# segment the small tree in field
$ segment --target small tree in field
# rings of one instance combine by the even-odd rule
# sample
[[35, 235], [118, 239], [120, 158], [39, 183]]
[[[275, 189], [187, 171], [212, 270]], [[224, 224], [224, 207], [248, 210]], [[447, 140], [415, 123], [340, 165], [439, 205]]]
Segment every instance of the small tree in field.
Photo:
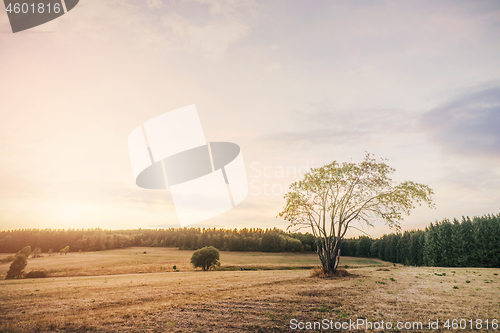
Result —
[[220, 265], [219, 260], [220, 258], [218, 249], [212, 246], [208, 246], [195, 251], [193, 254], [190, 261], [196, 269], [198, 267], [205, 271]]
[[26, 258], [28, 258], [31, 253], [31, 247], [29, 246], [25, 246], [27, 247], [23, 247], [18, 253], [19, 254], [23, 253]]
[[313, 233], [317, 247], [317, 251], [325, 273], [330, 274], [336, 271], [339, 263], [340, 255], [340, 243], [349, 228], [357, 228], [352, 225], [356, 221], [363, 225], [373, 226], [373, 222], [380, 220], [399, 230], [404, 215], [409, 215], [411, 210], [415, 208], [414, 204], [424, 202], [433, 207], [431, 196], [434, 192], [428, 186], [408, 181], [397, 184], [388, 176], [396, 170], [386, 165], [383, 160], [377, 162], [371, 155], [367, 153], [363, 162], [359, 163], [339, 163], [335, 161], [322, 167], [314, 168], [304, 175], [304, 179], [291, 184], [289, 192], [284, 196], [286, 204], [279, 216], [290, 222], [289, 228], [310, 228]]
[[41, 257], [41, 253], [42, 253], [40, 248], [35, 248], [31, 253], [32, 258], [34, 258]]
[[65, 256], [69, 251], [69, 246], [66, 246], [66, 247], [60, 250], [60, 255], [64, 254]]
[[11, 263], [8, 273], [7, 271], [6, 279], [16, 279], [21, 277], [27, 264], [27, 259], [24, 253], [19, 252], [15, 257], [14, 261]]

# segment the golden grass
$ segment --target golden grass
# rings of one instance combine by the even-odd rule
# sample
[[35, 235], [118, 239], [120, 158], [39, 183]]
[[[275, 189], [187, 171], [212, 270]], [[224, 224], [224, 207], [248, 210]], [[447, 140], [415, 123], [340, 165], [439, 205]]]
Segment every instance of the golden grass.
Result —
[[[421, 321], [426, 326], [429, 319], [440, 321], [441, 332], [447, 331], [441, 327], [446, 319], [500, 319], [500, 286], [499, 269], [406, 267], [391, 267], [386, 271], [377, 271], [378, 266], [348, 269], [351, 276], [331, 279], [311, 278], [309, 270], [235, 271], [195, 271], [95, 276], [53, 277], [44, 279], [0, 280], [0, 332], [62, 331], [133, 332], [290, 332], [290, 320], [294, 318], [300, 321], [318, 321], [326, 318], [335, 321], [345, 321], [363, 318], [375, 322]], [[221, 252], [221, 259], [227, 253]]]
[[[46, 269], [51, 276], [89, 276], [146, 273], [172, 272], [174, 264], [179, 271], [195, 271], [190, 262], [190, 257], [194, 251], [184, 250], [179, 250], [175, 248], [149, 247], [130, 248], [95, 252], [69, 253], [65, 255], [55, 255], [49, 256], [45, 254], [39, 258], [29, 258], [25, 272]], [[231, 252], [221, 251], [221, 269], [239, 270], [242, 268], [246, 270], [263, 269], [291, 269], [304, 268], [308, 269], [321, 264], [316, 253], [272, 253], [250, 252]], [[346, 257], [341, 259], [341, 265], [361, 267], [366, 266], [386, 266], [391, 264], [376, 259], [356, 258]], [[5, 277], [11, 263], [0, 264], [0, 279]]]
[[311, 275], [309, 276], [316, 278], [337, 278], [346, 277], [350, 275], [351, 275], [347, 270], [343, 268], [339, 268], [334, 272], [326, 273], [322, 267], [316, 267], [311, 270]]

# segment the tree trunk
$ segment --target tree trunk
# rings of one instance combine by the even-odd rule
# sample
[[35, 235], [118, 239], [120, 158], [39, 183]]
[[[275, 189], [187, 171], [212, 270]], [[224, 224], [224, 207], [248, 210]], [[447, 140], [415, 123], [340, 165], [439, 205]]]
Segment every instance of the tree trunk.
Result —
[[326, 274], [334, 274], [337, 269], [339, 264], [340, 256], [340, 239], [337, 239], [334, 244], [325, 242], [322, 245], [318, 250], [319, 257], [322, 263], [323, 269]]

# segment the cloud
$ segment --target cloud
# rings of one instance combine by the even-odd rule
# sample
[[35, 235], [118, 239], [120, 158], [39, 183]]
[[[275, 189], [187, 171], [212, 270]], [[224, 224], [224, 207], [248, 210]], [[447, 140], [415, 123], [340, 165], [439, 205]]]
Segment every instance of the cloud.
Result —
[[163, 4], [162, 0], [147, 0], [147, 4], [149, 8], [154, 9], [161, 8]]
[[247, 11], [251, 10], [257, 6], [257, 3], [253, 0], [183, 0], [186, 1], [190, 1], [195, 2], [209, 6], [209, 10], [210, 14], [215, 15], [233, 15], [243, 9], [243, 10]]
[[173, 12], [169, 14], [162, 16], [162, 22], [164, 27], [170, 29], [171, 34], [170, 36], [180, 48], [186, 48], [192, 52], [201, 51], [207, 57], [213, 59], [217, 59], [221, 57], [224, 52], [228, 49], [229, 45], [243, 38], [248, 35], [250, 31], [250, 27], [243, 23], [231, 18], [221, 18], [213, 19], [201, 26], [193, 24], [187, 19], [177, 13]]
[[212, 59], [219, 59], [226, 52], [230, 45], [246, 37], [251, 32], [249, 21], [254, 14], [257, 3], [253, 0], [183, 0], [186, 2], [194, 2], [198, 7], [203, 6], [208, 7], [208, 15], [205, 19], [205, 24], [194, 23], [198, 21], [193, 17], [181, 15], [177, 12], [173, 11], [161, 17], [163, 27], [168, 29], [170, 33], [168, 37], [178, 49], [193, 52], [200, 52], [206, 57]]
[[274, 62], [265, 68], [265, 71], [269, 73], [275, 74], [279, 72], [280, 71], [282, 67], [280, 62]]
[[301, 112], [297, 112], [292, 116], [295, 129], [284, 131], [265, 137], [265, 140], [269, 140], [297, 144], [312, 145], [336, 143], [337, 144], [355, 144], [368, 141], [372, 142], [379, 141], [394, 140], [395, 136], [401, 135], [405, 135], [416, 130], [417, 117], [401, 110], [393, 109], [373, 109], [351, 110], [334, 110], [328, 107], [319, 107], [314, 110]]
[[426, 132], [430, 135], [431, 140], [443, 147], [447, 152], [471, 155], [482, 155], [494, 157], [500, 157], [500, 86], [487, 86], [467, 92], [436, 108], [423, 115], [421, 121], [421, 125]]

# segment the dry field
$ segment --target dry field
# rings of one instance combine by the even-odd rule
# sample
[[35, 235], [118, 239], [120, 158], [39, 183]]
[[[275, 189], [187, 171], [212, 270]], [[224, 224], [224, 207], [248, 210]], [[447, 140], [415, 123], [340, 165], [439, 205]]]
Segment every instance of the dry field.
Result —
[[[352, 275], [344, 278], [326, 279], [311, 278], [309, 270], [188, 271], [172, 272], [170, 267], [174, 262], [168, 262], [168, 272], [90, 276], [52, 277], [44, 279], [14, 280], [0, 280], [0, 332], [60, 331], [181, 332], [294, 332], [290, 323], [321, 321], [344, 323], [363, 319], [375, 324], [390, 322], [394, 327], [399, 322], [422, 322], [423, 327], [402, 331], [427, 331], [428, 320], [439, 321], [439, 329], [430, 331], [449, 331], [443, 327], [446, 319], [465, 319], [469, 326], [471, 318], [475, 327], [477, 318], [482, 320], [482, 331], [500, 331], [491, 328], [492, 319], [500, 319], [500, 269], [404, 267], [383, 266], [379, 261], [376, 266], [367, 266], [367, 259], [360, 259], [360, 265], [355, 265], [357, 259], [351, 259], [351, 264], [359, 268], [348, 269]], [[248, 266], [269, 265], [287, 265], [306, 266], [314, 258], [299, 254], [220, 253], [223, 265], [236, 265], [242, 263]], [[154, 249], [133, 248], [129, 264], [118, 256], [115, 260], [121, 262], [127, 270], [133, 262], [148, 266], [166, 265], [163, 260], [143, 262], [136, 258]], [[99, 253], [93, 253], [96, 267], [114, 267], [114, 262], [109, 258], [98, 260]], [[86, 257], [86, 253], [66, 255], [67, 272], [74, 274], [79, 271], [69, 264], [70, 257]], [[91, 273], [92, 260], [89, 256], [89, 262], [82, 262], [82, 272]], [[181, 262], [181, 257], [189, 258], [189, 250], [170, 255]], [[28, 263], [28, 270], [34, 269], [36, 258]], [[308, 332], [339, 331], [333, 330], [301, 330]], [[55, 265], [54, 272], [65, 272]], [[365, 331], [366, 326], [353, 330], [349, 331]], [[381, 332], [395, 330], [372, 330]], [[489, 329], [485, 329], [487, 318]], [[464, 332], [472, 331], [467, 327]]]
[[[174, 264], [179, 271], [195, 271], [190, 262], [190, 257], [194, 251], [180, 250], [175, 248], [147, 247], [141, 248], [137, 247], [123, 249], [94, 252], [72, 253], [65, 255], [54, 254], [50, 257], [46, 254], [40, 258], [29, 258], [25, 271], [46, 269], [52, 277], [59, 276], [88, 276], [145, 273], [164, 272], [173, 271]], [[242, 268], [246, 270], [259, 269], [291, 269], [310, 268], [321, 264], [316, 253], [272, 253], [250, 252], [229, 252], [221, 251], [221, 268], [226, 269], [238, 270]], [[357, 267], [366, 266], [386, 266], [390, 264], [376, 259], [369, 259], [345, 257], [340, 264]], [[0, 264], [0, 279], [4, 278], [11, 263]], [[0, 254], [1, 260], [9, 254]]]

